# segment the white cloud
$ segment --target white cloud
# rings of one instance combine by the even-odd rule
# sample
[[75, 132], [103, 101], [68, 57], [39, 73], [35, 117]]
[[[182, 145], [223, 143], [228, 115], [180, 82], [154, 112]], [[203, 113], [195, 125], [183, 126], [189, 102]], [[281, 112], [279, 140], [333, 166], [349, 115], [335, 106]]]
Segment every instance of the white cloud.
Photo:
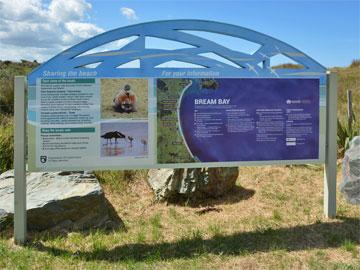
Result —
[[132, 20], [137, 20], [138, 18], [136, 14], [135, 10], [127, 7], [122, 7], [120, 10], [123, 16], [125, 16], [127, 19]]
[[91, 4], [86, 2], [85, 0], [52, 0], [49, 6], [49, 10], [50, 16], [54, 19], [58, 21], [75, 21], [82, 20], [87, 12], [92, 8]]
[[65, 23], [66, 30], [68, 30], [72, 37], [76, 37], [78, 39], [84, 39], [89, 38], [98, 34], [102, 32], [103, 30], [95, 25], [90, 23], [78, 22], [69, 22]]
[[68, 47], [74, 45], [82, 40], [98, 34], [105, 31], [92, 23], [86, 22], [92, 7], [86, 0], [53, 0], [46, 4], [44, 0], [0, 0], [0, 59], [5, 60], [13, 60], [17, 61], [21, 59], [44, 61]]
[[42, 5], [41, 0], [11, 0], [13, 1], [0, 0], [0, 18], [4, 19], [8, 19], [14, 21], [26, 20], [27, 21], [41, 21], [47, 18], [46, 10], [43, 9]]

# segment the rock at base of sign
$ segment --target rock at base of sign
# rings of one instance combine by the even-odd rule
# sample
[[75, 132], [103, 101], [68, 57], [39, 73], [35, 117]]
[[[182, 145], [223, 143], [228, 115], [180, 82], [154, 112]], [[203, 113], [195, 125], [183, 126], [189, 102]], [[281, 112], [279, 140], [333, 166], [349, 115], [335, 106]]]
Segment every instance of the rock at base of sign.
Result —
[[360, 205], [360, 136], [355, 136], [349, 144], [349, 149], [345, 153], [342, 166], [343, 176], [343, 181], [340, 185], [340, 190], [344, 195], [348, 203], [353, 204]]
[[209, 197], [214, 198], [222, 196], [234, 188], [239, 172], [238, 167], [232, 167], [228, 168], [208, 168], [186, 169], [150, 169], [148, 175], [148, 182], [155, 194], [157, 200], [166, 200], [171, 201], [184, 198], [196, 200]]
[[[105, 197], [101, 187], [97, 179], [93, 174], [84, 172], [53, 172], [49, 173], [37, 172], [35, 173], [27, 173], [27, 226], [29, 230], [39, 231], [46, 230], [85, 230], [93, 228], [110, 229], [117, 229], [125, 226]], [[11, 170], [0, 175], [0, 230], [12, 224], [14, 209], [14, 172]]]

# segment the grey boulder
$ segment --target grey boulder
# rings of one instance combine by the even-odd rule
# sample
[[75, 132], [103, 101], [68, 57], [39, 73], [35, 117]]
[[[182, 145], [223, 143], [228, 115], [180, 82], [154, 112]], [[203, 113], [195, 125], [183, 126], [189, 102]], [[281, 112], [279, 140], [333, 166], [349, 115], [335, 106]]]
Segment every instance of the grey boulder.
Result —
[[[117, 228], [124, 225], [110, 204], [106, 199], [97, 178], [93, 174], [84, 172], [34, 172], [32, 173], [27, 173], [27, 225], [29, 230], [63, 229], [74, 230], [83, 230], [91, 228]], [[12, 222], [14, 210], [14, 172], [11, 170], [0, 175], [0, 228]]]
[[360, 205], [360, 136], [355, 136], [349, 145], [349, 149], [345, 153], [342, 166], [343, 177], [343, 181], [339, 187], [340, 191], [344, 194], [344, 196], [349, 204], [356, 204]]
[[230, 167], [228, 168], [207, 168], [173, 169], [150, 169], [148, 175], [148, 183], [153, 190], [157, 199], [160, 200], [169, 200], [181, 198], [199, 199], [205, 197], [212, 197], [214, 198], [222, 196], [234, 188], [239, 172], [238, 167]]

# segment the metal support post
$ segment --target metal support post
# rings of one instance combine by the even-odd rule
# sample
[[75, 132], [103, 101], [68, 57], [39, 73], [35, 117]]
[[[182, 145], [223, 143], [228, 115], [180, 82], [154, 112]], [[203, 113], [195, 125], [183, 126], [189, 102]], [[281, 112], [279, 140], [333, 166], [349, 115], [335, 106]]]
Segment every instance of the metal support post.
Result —
[[327, 75], [327, 96], [326, 119], [326, 149], [325, 154], [324, 177], [324, 213], [327, 218], [332, 218], [336, 216], [336, 189], [337, 181], [336, 183], [337, 171], [337, 76], [334, 72]]
[[15, 76], [14, 101], [14, 182], [14, 238], [16, 244], [24, 245], [26, 241], [27, 224], [26, 207], [26, 168], [25, 164], [26, 146], [26, 101], [25, 97], [26, 93], [25, 76]]

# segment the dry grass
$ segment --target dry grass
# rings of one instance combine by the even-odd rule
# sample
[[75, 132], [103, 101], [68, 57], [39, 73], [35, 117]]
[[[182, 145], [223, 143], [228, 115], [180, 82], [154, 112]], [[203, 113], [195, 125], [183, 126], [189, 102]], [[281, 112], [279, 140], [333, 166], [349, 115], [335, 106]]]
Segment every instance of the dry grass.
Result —
[[34, 240], [32, 245], [24, 249], [14, 250], [10, 239], [4, 238], [0, 241], [0, 268], [44, 268], [49, 267], [57, 269], [94, 268], [141, 269], [360, 269], [360, 222], [360, 208], [346, 204], [341, 195], [338, 198], [338, 215], [336, 219], [326, 220], [323, 215], [322, 205], [323, 175], [321, 167], [291, 166], [265, 167], [241, 167], [241, 173], [237, 183], [239, 187], [226, 197], [204, 201], [201, 206], [213, 206], [221, 210], [198, 215], [199, 207], [191, 207], [186, 205], [170, 205], [154, 202], [152, 192], [144, 180], [147, 171], [139, 171], [133, 175], [131, 181], [121, 180], [125, 175], [120, 172], [99, 172], [105, 194], [127, 226], [127, 231], [121, 231], [108, 233], [99, 231], [88, 234], [72, 233], [66, 236], [51, 237], [40, 234], [33, 235]]
[[[128, 78], [124, 79], [101, 79], [101, 119], [116, 119], [123, 118], [121, 119], [137, 118], [147, 118], [148, 114], [148, 83], [147, 79], [132, 78]], [[124, 88], [125, 84], [130, 84], [132, 91], [137, 95], [137, 112], [127, 113], [122, 113], [116, 112], [113, 108], [113, 100], [119, 90]]]
[[356, 60], [350, 67], [344, 68], [335, 68], [331, 70], [337, 72], [338, 76], [338, 83], [339, 87], [338, 92], [338, 117], [342, 123], [346, 123], [347, 119], [347, 90], [352, 90], [352, 96], [353, 110], [356, 117], [355, 128], [360, 131], [360, 66]]

